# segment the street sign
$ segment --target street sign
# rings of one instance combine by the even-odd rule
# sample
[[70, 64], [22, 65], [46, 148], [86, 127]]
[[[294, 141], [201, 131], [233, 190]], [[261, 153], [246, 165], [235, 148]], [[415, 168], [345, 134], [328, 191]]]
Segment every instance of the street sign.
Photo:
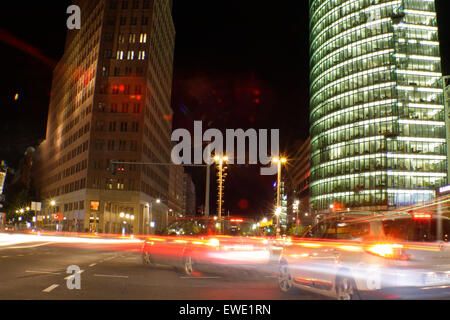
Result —
[[63, 220], [63, 215], [60, 213], [56, 214], [53, 214], [52, 216], [54, 220]]
[[41, 206], [42, 206], [41, 202], [32, 202], [31, 205], [31, 210], [34, 211], [41, 211]]

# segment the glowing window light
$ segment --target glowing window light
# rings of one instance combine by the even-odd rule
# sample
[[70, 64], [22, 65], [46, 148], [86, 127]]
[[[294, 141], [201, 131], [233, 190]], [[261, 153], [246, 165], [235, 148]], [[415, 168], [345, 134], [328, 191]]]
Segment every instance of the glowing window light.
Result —
[[[392, 20], [389, 18], [385, 18], [378, 20], [374, 21], [363, 24], [357, 26], [347, 30], [347, 31], [341, 33], [337, 33], [331, 38], [325, 42], [316, 49], [317, 51], [321, 51], [322, 50], [324, 46], [337, 39], [348, 35], [351, 34], [357, 30], [361, 29], [361, 30], [371, 26], [375, 26], [375, 25], [384, 23], [385, 22], [389, 22]], [[321, 40], [321, 36], [320, 35], [315, 37], [311, 44], [311, 47], [315, 47], [317, 41]], [[324, 29], [329, 31], [329, 28]]]
[[436, 13], [434, 12], [425, 11], [409, 9], [405, 9], [404, 12], [410, 14], [423, 15], [433, 17], [437, 16], [436, 15]]
[[329, 99], [323, 101], [311, 111], [312, 113], [323, 107], [323, 106], [327, 104], [348, 96], [352, 96], [358, 93], [363, 93], [367, 91], [371, 91], [375, 89], [380, 89], [388, 87], [395, 87], [396, 83], [397, 82], [391, 81], [390, 82], [386, 82], [381, 84], [373, 85], [346, 92], [333, 97]]
[[320, 118], [315, 121], [321, 123], [328, 120], [332, 119], [335, 117], [351, 112], [369, 108], [376, 106], [380, 106], [380, 107], [388, 104], [392, 104], [398, 101], [396, 100], [398, 99], [385, 99], [387, 100], [383, 100], [374, 102], [366, 103], [350, 107], [340, 110], [334, 112], [326, 115], [324, 117]]
[[[328, 60], [329, 58], [338, 54], [344, 51], [352, 49], [356, 46], [361, 46], [367, 43], [373, 42], [374, 41], [386, 39], [384, 40], [388, 41], [393, 37], [393, 33], [388, 33], [386, 34], [378, 35], [351, 43], [350, 43], [339, 49], [328, 54], [323, 57], [317, 62], [317, 66], [312, 70], [314, 70], [322, 64], [324, 60]], [[323, 53], [323, 49], [322, 51], [317, 50], [313, 55], [311, 59], [314, 60], [317, 55]]]
[[422, 71], [404, 70], [397, 70], [394, 72], [401, 74], [416, 75], [425, 76], [436, 77], [438, 78], [442, 77], [442, 73], [438, 72], [430, 72]]
[[[324, 74], [332, 72], [351, 63], [353, 63], [357, 62], [361, 60], [365, 60], [374, 56], [388, 55], [389, 54], [395, 51], [393, 50], [395, 49], [388, 49], [384, 50], [378, 51], [372, 53], [366, 54], [353, 59], [346, 60], [332, 67], [317, 75], [312, 83], [312, 87]], [[316, 66], [310, 74], [314, 74], [315, 70], [319, 66]]]
[[[349, 80], [354, 80], [356, 81], [358, 77], [363, 76], [367, 76], [372, 74], [381, 72], [386, 71], [390, 70], [389, 69], [388, 67], [377, 67], [375, 68], [369, 69], [353, 74], [352, 74], [331, 82], [327, 85], [323, 87], [315, 93], [312, 97], [312, 99], [314, 99], [328, 89], [334, 86], [340, 85], [341, 84]], [[322, 79], [316, 79], [318, 81]]]

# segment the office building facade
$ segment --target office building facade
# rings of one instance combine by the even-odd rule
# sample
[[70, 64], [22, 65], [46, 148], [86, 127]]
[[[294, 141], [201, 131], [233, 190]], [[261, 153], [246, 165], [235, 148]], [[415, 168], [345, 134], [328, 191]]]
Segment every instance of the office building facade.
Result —
[[[172, 112], [170, 104], [172, 83], [175, 30], [171, 15], [172, 2], [168, 0], [87, 0], [75, 2], [81, 7], [82, 17], [81, 30], [69, 31], [64, 54], [54, 72], [47, 127], [46, 140], [38, 147], [37, 168], [35, 175], [38, 191], [43, 204], [43, 214], [38, 220], [52, 219], [52, 213], [64, 230], [115, 233], [146, 233], [162, 229], [167, 220], [167, 207], [169, 172], [169, 166], [143, 165], [139, 163], [170, 163]], [[113, 172], [111, 161], [122, 162], [117, 173]]]
[[310, 0], [311, 98], [310, 102], [311, 138], [311, 209], [318, 212], [330, 210], [334, 203], [339, 203], [340, 207], [381, 210], [429, 201], [435, 197], [435, 190], [447, 182], [447, 151], [441, 65], [437, 20], [434, 0], [419, 1], [415, 0]]

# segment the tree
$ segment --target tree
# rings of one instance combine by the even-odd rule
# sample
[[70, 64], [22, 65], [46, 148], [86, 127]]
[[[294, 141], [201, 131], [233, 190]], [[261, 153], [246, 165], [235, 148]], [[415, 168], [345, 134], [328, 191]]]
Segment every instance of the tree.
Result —
[[23, 183], [19, 182], [8, 186], [5, 192], [5, 205], [4, 210], [6, 214], [6, 221], [13, 220], [17, 215], [16, 211], [22, 208], [29, 206], [32, 200], [32, 197], [30, 192]]
[[298, 230], [296, 224], [290, 224], [287, 229], [287, 235], [292, 236], [302, 236], [306, 230], [305, 225], [304, 227], [302, 223], [301, 222], [298, 226]]

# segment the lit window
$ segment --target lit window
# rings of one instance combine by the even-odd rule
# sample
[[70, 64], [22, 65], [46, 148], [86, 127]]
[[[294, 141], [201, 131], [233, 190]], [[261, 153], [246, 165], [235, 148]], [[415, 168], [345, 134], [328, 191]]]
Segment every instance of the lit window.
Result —
[[117, 60], [123, 60], [124, 52], [122, 51], [117, 51]]
[[133, 60], [134, 58], [134, 51], [128, 51], [127, 59], [129, 60]]
[[139, 51], [138, 58], [140, 60], [144, 60], [146, 55], [145, 51]]
[[140, 33], [140, 43], [146, 43], [147, 41], [147, 35], [146, 33], [142, 33], [141, 35]]

